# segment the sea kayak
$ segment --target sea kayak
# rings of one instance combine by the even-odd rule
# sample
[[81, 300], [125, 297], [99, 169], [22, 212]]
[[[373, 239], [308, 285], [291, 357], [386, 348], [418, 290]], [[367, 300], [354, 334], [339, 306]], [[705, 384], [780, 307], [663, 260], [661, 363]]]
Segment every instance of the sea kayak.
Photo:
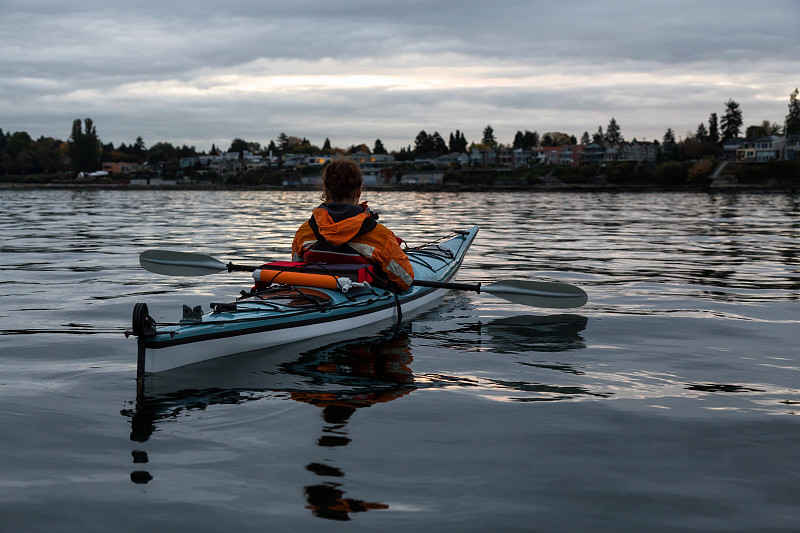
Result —
[[[266, 288], [242, 292], [242, 296], [229, 303], [212, 303], [210, 312], [184, 307], [184, 317], [178, 323], [158, 324], [149, 316], [146, 304], [140, 303], [134, 308], [132, 333], [137, 336], [139, 346], [138, 375], [155, 373], [216, 358], [358, 329], [382, 321], [399, 321], [401, 317], [432, 303], [448, 292], [448, 288], [414, 285], [406, 291], [397, 293], [387, 288], [379, 288], [372, 284], [341, 277], [330, 286], [305, 281], [310, 278], [290, 272], [275, 273], [266, 265], [254, 273], [257, 286], [262, 285], [266, 275], [272, 276]], [[454, 279], [465, 256], [478, 231], [476, 226], [468, 230], [459, 230], [435, 242], [406, 250], [413, 267], [415, 280], [434, 282], [448, 282]]]

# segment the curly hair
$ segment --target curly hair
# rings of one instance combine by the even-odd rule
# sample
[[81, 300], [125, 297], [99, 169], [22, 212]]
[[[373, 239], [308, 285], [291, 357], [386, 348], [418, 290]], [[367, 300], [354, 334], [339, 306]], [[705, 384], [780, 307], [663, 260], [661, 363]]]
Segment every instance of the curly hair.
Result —
[[358, 188], [363, 185], [363, 174], [357, 163], [351, 159], [338, 159], [331, 162], [323, 171], [322, 178], [324, 189], [322, 196], [323, 202], [341, 202], [350, 199]]

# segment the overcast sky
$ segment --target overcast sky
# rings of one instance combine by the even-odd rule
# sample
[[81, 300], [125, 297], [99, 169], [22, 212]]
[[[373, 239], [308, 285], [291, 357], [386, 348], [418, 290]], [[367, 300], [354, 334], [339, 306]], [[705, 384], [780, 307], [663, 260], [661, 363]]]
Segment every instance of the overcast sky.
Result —
[[0, 0], [0, 127], [5, 132], [26, 131], [35, 139], [42, 135], [68, 139], [73, 119], [91, 117], [103, 142], [131, 144], [140, 135], [148, 146], [161, 141], [208, 150], [212, 143], [225, 149], [236, 136], [265, 145], [283, 131], [321, 146], [326, 136], [340, 148], [381, 139], [389, 150], [412, 144], [419, 131], [440, 132], [445, 139], [458, 128], [471, 141], [479, 142], [485, 125], [491, 124], [499, 142], [511, 143], [516, 130], [559, 131], [581, 137], [616, 118], [625, 139], [661, 139], [668, 127], [683, 137], [715, 112], [721, 117], [729, 98], [741, 103], [745, 125], [784, 121], [791, 91], [800, 84], [800, 0], [726, 1], [678, 0], [551, 1], [423, 0], [286, 0], [279, 2], [245, 0], [176, 2], [168, 0]]

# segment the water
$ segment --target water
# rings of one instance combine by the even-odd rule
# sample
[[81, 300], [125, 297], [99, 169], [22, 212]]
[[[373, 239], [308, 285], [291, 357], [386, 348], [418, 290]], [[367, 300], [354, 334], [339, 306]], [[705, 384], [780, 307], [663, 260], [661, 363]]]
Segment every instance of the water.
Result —
[[800, 197], [793, 195], [613, 194], [447, 194], [366, 193], [382, 221], [414, 245], [450, 229], [479, 224], [482, 229], [461, 271], [460, 280], [536, 279], [580, 284], [591, 296], [587, 307], [554, 313], [512, 304], [488, 295], [452, 293], [438, 306], [406, 323], [400, 333], [366, 331], [177, 370], [149, 382], [146, 394], [136, 398], [136, 341], [124, 337], [134, 303], [145, 300], [158, 320], [176, 320], [182, 304], [199, 305], [230, 297], [248, 285], [246, 273], [195, 278], [160, 277], [138, 268], [137, 254], [150, 247], [197, 251], [244, 263], [288, 258], [292, 234], [318, 200], [308, 192], [2, 191], [0, 237], [0, 463], [1, 531], [309, 531], [329, 530], [546, 531], [795, 531], [800, 529], [800, 453], [800, 314]]

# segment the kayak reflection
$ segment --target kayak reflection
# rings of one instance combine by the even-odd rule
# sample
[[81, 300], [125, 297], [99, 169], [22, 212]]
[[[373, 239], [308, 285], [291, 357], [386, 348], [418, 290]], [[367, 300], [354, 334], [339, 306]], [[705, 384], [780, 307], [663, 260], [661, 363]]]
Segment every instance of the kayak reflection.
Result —
[[[160, 422], [217, 404], [238, 404], [271, 397], [287, 398], [320, 408], [323, 426], [316, 444], [329, 452], [352, 442], [347, 430], [347, 423], [357, 410], [397, 399], [411, 393], [416, 387], [410, 366], [412, 359], [408, 329], [390, 329], [374, 336], [343, 341], [304, 351], [298, 357], [296, 345], [293, 352], [295, 359], [287, 361], [274, 351], [242, 356], [228, 362], [228, 369], [224, 371], [220, 362], [191, 366], [169, 374], [165, 373], [146, 377], [139, 387], [135, 409], [122, 413], [131, 418], [131, 440], [140, 443], [148, 441]], [[303, 487], [307, 506], [316, 517], [337, 520], [349, 520], [350, 513], [389, 508], [386, 504], [346, 497], [342, 479], [346, 474], [326, 452], [323, 458], [306, 465], [305, 469], [324, 479], [318, 483]], [[133, 483], [149, 483], [154, 477], [144, 470], [136, 470], [130, 475]], [[134, 462], [141, 466], [150, 460], [144, 450], [133, 450]]]

